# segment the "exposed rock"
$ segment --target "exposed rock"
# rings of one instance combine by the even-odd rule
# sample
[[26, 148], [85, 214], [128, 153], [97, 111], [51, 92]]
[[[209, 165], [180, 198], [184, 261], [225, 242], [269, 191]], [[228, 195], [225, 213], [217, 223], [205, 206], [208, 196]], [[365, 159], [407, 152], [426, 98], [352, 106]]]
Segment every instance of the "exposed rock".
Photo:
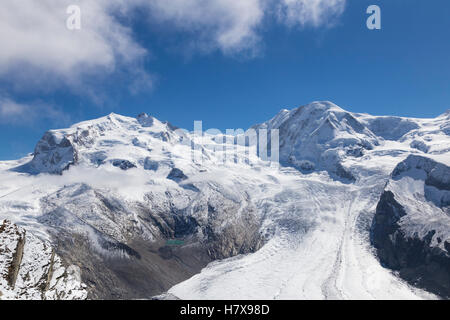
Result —
[[418, 140], [413, 140], [410, 145], [411, 147], [419, 150], [425, 153], [427, 153], [429, 150], [430, 149], [429, 146], [427, 146], [425, 142]]
[[167, 178], [168, 179], [172, 180], [176, 182], [180, 182], [184, 180], [188, 179], [188, 178], [184, 173], [183, 171], [177, 168], [173, 168], [168, 175]]
[[19, 271], [22, 260], [25, 241], [25, 231], [19, 228], [7, 220], [3, 220], [0, 225], [0, 255], [2, 255], [3, 261], [1, 265], [2, 269], [0, 269], [0, 276], [7, 281], [8, 286], [14, 289]]
[[149, 127], [153, 126], [154, 122], [155, 122], [155, 118], [150, 116], [145, 113], [142, 113], [138, 115], [137, 119], [140, 124], [144, 127]]
[[[372, 227], [372, 241], [377, 250], [377, 254], [384, 265], [399, 272], [400, 276], [412, 284], [430, 291], [446, 298], [450, 298], [450, 253], [447, 248], [450, 240], [450, 219], [446, 212], [448, 204], [439, 199], [447, 194], [450, 186], [449, 180], [450, 168], [433, 160], [417, 156], [409, 156], [406, 160], [400, 163], [392, 173], [392, 179], [387, 186], [378, 203]], [[419, 193], [419, 185], [422, 189], [422, 194]]]
[[60, 259], [49, 245], [6, 219], [0, 223], [0, 290], [2, 293], [1, 299], [85, 299], [87, 294], [83, 284], [79, 278], [79, 272], [76, 266], [70, 266], [67, 268], [63, 266]]
[[160, 295], [152, 297], [152, 300], [164, 300], [173, 301], [180, 300], [179, 298], [172, 294], [168, 293], [165, 293]]
[[55, 240], [58, 244], [57, 251], [67, 264], [81, 263], [81, 279], [87, 286], [89, 299], [148, 299], [167, 290], [172, 286], [196, 274], [211, 261], [198, 244], [188, 243], [182, 246], [170, 248], [171, 252], [170, 256], [166, 256], [159, 250], [166, 247], [164, 242], [151, 242], [138, 238], [128, 240], [127, 247], [131, 248], [138, 255], [130, 256], [113, 254], [109, 255], [107, 249], [101, 253], [93, 246], [89, 238], [82, 235], [64, 232], [60, 232], [55, 235]]
[[157, 171], [159, 167], [159, 163], [156, 161], [151, 160], [148, 156], [144, 161], [144, 169], [147, 170]]
[[132, 163], [132, 162], [128, 160], [116, 159], [117, 160], [113, 160], [112, 165], [126, 171], [132, 168], [136, 168], [136, 165]]
[[78, 154], [74, 144], [69, 138], [60, 134], [55, 131], [49, 131], [41, 139], [36, 146], [33, 159], [30, 164], [33, 172], [43, 173], [60, 174], [65, 170], [67, 170], [72, 165], [76, 164], [78, 158]]

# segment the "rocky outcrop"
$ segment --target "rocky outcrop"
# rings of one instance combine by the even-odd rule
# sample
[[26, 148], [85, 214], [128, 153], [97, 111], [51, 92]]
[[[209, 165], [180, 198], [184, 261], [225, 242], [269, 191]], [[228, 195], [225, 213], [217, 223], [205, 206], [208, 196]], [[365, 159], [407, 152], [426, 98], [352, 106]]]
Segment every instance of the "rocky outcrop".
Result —
[[8, 286], [14, 289], [19, 271], [22, 260], [25, 241], [25, 231], [19, 228], [8, 220], [4, 220], [0, 225], [0, 254], [3, 258], [2, 269], [0, 272], [0, 276], [7, 282]]
[[184, 180], [188, 179], [188, 178], [184, 173], [183, 171], [177, 168], [173, 168], [170, 172], [167, 177], [167, 179], [172, 180], [176, 182], [180, 182]]
[[30, 164], [32, 171], [38, 173], [43, 173], [60, 174], [78, 161], [78, 153], [74, 144], [69, 137], [63, 136], [59, 133], [51, 131], [48, 131], [41, 139], [36, 146], [33, 159]]
[[[134, 161], [136, 159], [123, 159], [115, 157], [110, 159], [103, 149], [120, 145], [132, 145], [139, 149], [144, 149], [147, 153], [152, 151], [149, 142], [153, 140], [170, 144], [182, 142], [190, 146], [190, 141], [185, 132], [167, 122], [162, 122], [146, 114], [141, 114], [135, 119], [123, 117], [112, 113], [107, 116], [91, 121], [81, 122], [67, 129], [53, 130], [46, 132], [36, 145], [31, 161], [12, 170], [32, 174], [47, 173], [61, 175], [72, 166], [82, 164], [99, 166], [108, 163], [125, 170], [134, 168], [145, 163], [145, 158]], [[133, 132], [129, 141], [123, 141], [118, 133], [122, 130]], [[138, 131], [143, 135], [139, 138], [133, 135]]]
[[134, 168], [136, 168], [136, 165], [132, 163], [132, 162], [128, 160], [116, 159], [117, 160], [113, 160], [112, 164], [114, 167], [118, 167], [123, 170], [125, 171]]
[[79, 268], [75, 266], [70, 266], [66, 268], [50, 246], [46, 243], [7, 220], [0, 221], [0, 292], [2, 292], [1, 299], [85, 299], [87, 293], [79, 278]]
[[400, 276], [412, 284], [436, 294], [444, 298], [450, 298], [450, 213], [448, 199], [450, 187], [450, 168], [433, 160], [418, 156], [410, 156], [396, 167], [388, 184], [378, 203], [372, 226], [372, 242], [376, 249], [380, 260], [385, 266], [399, 272]]
[[209, 233], [209, 240], [210, 242], [206, 247], [208, 251], [208, 255], [214, 260], [227, 258], [242, 254], [246, 254], [255, 252], [261, 248], [264, 243], [259, 231], [260, 224], [255, 220], [253, 216], [247, 215], [236, 223], [228, 226], [219, 234], [213, 232]]

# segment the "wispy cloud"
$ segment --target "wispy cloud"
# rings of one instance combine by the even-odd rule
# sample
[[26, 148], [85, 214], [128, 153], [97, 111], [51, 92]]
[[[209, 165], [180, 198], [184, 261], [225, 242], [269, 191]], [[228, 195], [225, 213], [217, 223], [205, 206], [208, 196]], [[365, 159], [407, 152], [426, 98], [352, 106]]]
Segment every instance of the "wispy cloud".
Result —
[[335, 23], [337, 17], [339, 17], [344, 11], [346, 3], [346, 0], [280, 0], [278, 6], [278, 17], [280, 21], [290, 26], [299, 26], [303, 27], [306, 26], [319, 27], [324, 25], [329, 26]]
[[346, 0], [170, 0], [151, 0], [146, 2], [150, 12], [151, 19], [190, 34], [190, 39], [194, 43], [194, 47], [203, 51], [220, 50], [225, 54], [231, 54], [251, 51], [256, 53], [263, 40], [261, 29], [265, 22], [274, 22], [289, 26], [305, 27], [310, 26], [315, 28], [333, 25], [338, 17], [345, 11]]
[[0, 124], [12, 125], [27, 126], [41, 120], [49, 120], [56, 123], [64, 125], [70, 123], [70, 118], [67, 113], [65, 113], [57, 108], [48, 104], [37, 102], [33, 104], [21, 103], [18, 102], [6, 97], [0, 97]]

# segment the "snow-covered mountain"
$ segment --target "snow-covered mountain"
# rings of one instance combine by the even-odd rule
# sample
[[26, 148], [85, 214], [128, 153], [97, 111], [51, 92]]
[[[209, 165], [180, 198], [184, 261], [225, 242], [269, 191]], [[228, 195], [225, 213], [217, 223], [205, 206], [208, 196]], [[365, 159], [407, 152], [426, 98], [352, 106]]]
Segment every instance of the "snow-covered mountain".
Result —
[[[279, 130], [280, 166], [259, 159], [233, 136], [205, 134], [201, 137], [144, 114], [131, 118], [114, 114], [101, 118], [76, 124], [72, 128], [48, 131], [37, 144], [33, 154], [21, 160], [0, 162], [0, 220], [11, 230], [22, 230], [7, 233], [0, 244], [0, 256], [5, 256], [0, 286], [1, 298], [149, 298], [153, 296], [194, 299], [260, 298], [265, 299], [432, 298], [449, 296], [450, 254], [448, 166], [450, 162], [450, 111], [434, 119], [415, 119], [396, 117], [379, 117], [348, 112], [330, 102], [315, 102], [292, 110], [282, 110], [272, 119], [251, 129]], [[24, 255], [20, 263], [15, 258], [27, 252], [27, 244], [46, 247], [41, 255]], [[21, 281], [20, 274], [31, 267], [37, 275], [32, 282]], [[404, 255], [415, 255], [418, 247], [419, 242], [423, 258], [410, 262]], [[58, 261], [58, 286], [53, 279], [55, 272], [49, 261]], [[20, 234], [26, 234], [25, 249], [20, 248]], [[17, 273], [19, 286], [12, 285], [11, 276]], [[234, 154], [231, 161], [225, 161], [230, 151]], [[3, 241], [9, 249], [1, 250]], [[268, 146], [250, 145], [255, 149]], [[445, 285], [432, 285], [438, 281]]]

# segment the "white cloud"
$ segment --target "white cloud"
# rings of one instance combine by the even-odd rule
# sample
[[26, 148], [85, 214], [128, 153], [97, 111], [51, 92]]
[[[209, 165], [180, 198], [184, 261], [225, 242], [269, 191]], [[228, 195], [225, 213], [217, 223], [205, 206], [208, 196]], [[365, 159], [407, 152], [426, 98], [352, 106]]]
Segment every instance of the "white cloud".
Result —
[[345, 8], [346, 0], [280, 0], [278, 6], [279, 20], [291, 26], [295, 25], [304, 26], [309, 26], [318, 27], [322, 25], [331, 25], [334, 21], [334, 19], [342, 14]]
[[152, 0], [147, 2], [150, 11], [151, 17], [161, 23], [167, 23], [180, 30], [186, 31], [194, 35], [194, 39], [200, 48], [218, 48], [226, 53], [239, 51], [253, 49], [259, 40], [257, 29], [264, 17], [265, 1], [260, 0]]
[[4, 119], [8, 118], [15, 117], [25, 114], [24, 113], [27, 108], [27, 106], [22, 104], [17, 103], [9, 99], [0, 99], [0, 119]]
[[[119, 70], [129, 70], [130, 77], [139, 76], [130, 86], [133, 92], [139, 88], [146, 90], [151, 87], [153, 76], [146, 72], [141, 63], [143, 58], [148, 54], [148, 50], [138, 43], [133, 36], [133, 31], [127, 23], [131, 20], [117, 18], [133, 13], [136, 8], [154, 24], [173, 29], [189, 41], [190, 47], [206, 52], [219, 50], [226, 54], [249, 52], [255, 52], [261, 42], [261, 29], [265, 20], [291, 25], [305, 26], [310, 25], [316, 27], [327, 24], [328, 20], [341, 14], [345, 5], [345, 0], [29, 0], [25, 1], [11, 0], [1, 0], [0, 5], [0, 79], [13, 83], [13, 88], [38, 87], [51, 87], [62, 82], [72, 88], [86, 87], [86, 76], [107, 76]], [[82, 30], [71, 31], [66, 28], [67, 7], [74, 4], [81, 7]], [[83, 92], [95, 91], [87, 89]]]
[[323, 25], [330, 25], [344, 12], [346, 0], [169, 0], [151, 0], [146, 2], [150, 9], [152, 19], [161, 22], [165, 22], [171, 26], [194, 34], [194, 41], [198, 44], [197, 47], [209, 49], [219, 49], [226, 53], [232, 53], [253, 50], [257, 47], [261, 39], [260, 29], [265, 21], [271, 19], [289, 26], [306, 26], [319, 27]]
[[36, 120], [48, 119], [49, 120], [64, 124], [70, 123], [70, 119], [67, 114], [52, 106], [39, 102], [32, 104], [20, 103], [6, 97], [0, 97], [0, 124], [18, 125], [22, 125], [26, 126], [36, 122]]
[[[86, 73], [91, 73], [98, 70], [110, 72], [114, 70], [119, 63], [130, 64], [145, 55], [146, 51], [133, 40], [130, 30], [117, 21], [112, 13], [122, 8], [124, 2], [120, 1], [96, 0], [36, 0], [27, 1], [3, 0], [0, 4], [0, 39], [2, 46], [0, 53], [0, 75], [18, 71], [22, 72], [33, 71], [44, 72], [53, 76], [57, 76], [68, 82], [73, 82]], [[66, 26], [66, 21], [68, 17], [66, 10], [70, 4], [78, 4], [82, 9], [82, 30], [69, 31]]]

